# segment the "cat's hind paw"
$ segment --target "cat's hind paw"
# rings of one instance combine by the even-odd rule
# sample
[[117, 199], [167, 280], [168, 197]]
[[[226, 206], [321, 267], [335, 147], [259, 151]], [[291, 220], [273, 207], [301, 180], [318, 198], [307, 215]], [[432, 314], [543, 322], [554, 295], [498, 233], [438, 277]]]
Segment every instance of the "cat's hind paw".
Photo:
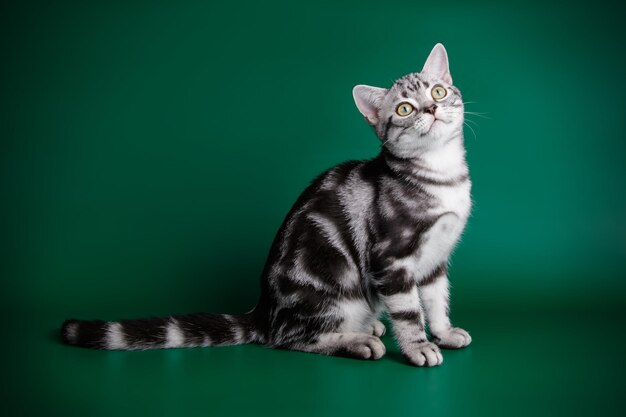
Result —
[[463, 348], [467, 346], [471, 343], [472, 339], [468, 332], [461, 328], [452, 328], [447, 331], [433, 335], [433, 340], [439, 347], [447, 349], [456, 349]]
[[377, 320], [373, 323], [372, 328], [372, 334], [375, 336], [379, 337], [383, 336], [386, 332], [386, 328], [382, 322]]
[[386, 350], [385, 346], [379, 338], [377, 337], [364, 334], [359, 334], [347, 338], [346, 343], [339, 347], [335, 353], [336, 355], [368, 360], [377, 360], [384, 356]]

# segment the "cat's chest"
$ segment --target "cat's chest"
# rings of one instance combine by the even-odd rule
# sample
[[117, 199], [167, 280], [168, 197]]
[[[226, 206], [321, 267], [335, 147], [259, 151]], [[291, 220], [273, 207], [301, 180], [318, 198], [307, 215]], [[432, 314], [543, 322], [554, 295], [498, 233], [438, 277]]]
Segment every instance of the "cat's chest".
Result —
[[422, 186], [430, 198], [430, 207], [426, 215], [436, 217], [445, 213], [453, 213], [457, 215], [460, 221], [465, 222], [469, 216], [471, 209], [471, 182], [468, 178], [455, 183], [437, 184], [427, 184]]
[[[406, 253], [416, 249], [416, 243], [421, 241], [434, 234], [446, 241], [445, 247], [452, 245], [458, 238], [464, 228], [470, 213], [471, 205], [470, 192], [471, 184], [467, 176], [459, 181], [452, 184], [441, 180], [436, 185], [434, 180], [428, 184], [424, 183], [418, 186], [400, 186], [396, 183], [390, 184], [383, 188], [378, 203], [379, 208], [378, 237], [379, 248], [389, 247], [391, 252]], [[442, 217], [446, 218], [444, 227], [432, 228]]]
[[470, 191], [471, 185], [468, 178], [459, 184], [433, 185], [424, 187], [430, 197], [430, 205], [426, 213], [422, 213], [423, 224], [429, 225], [425, 228], [418, 228], [418, 236], [416, 240], [418, 243], [410, 255], [402, 259], [400, 263], [416, 273], [416, 280], [421, 279], [438, 266], [447, 263], [450, 254], [460, 237], [467, 222], [471, 207]]

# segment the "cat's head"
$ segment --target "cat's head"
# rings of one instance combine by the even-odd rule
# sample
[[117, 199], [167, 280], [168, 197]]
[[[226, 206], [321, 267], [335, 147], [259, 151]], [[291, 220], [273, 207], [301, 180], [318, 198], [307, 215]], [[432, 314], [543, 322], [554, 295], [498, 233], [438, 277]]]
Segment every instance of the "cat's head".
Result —
[[447, 53], [443, 45], [439, 43], [434, 47], [426, 61], [421, 72], [409, 74], [396, 81], [390, 89], [359, 85], [353, 88], [353, 94], [357, 107], [376, 132], [384, 147], [396, 156], [404, 158], [415, 157], [428, 150], [442, 146], [455, 136], [460, 136], [463, 127], [464, 109], [461, 95], [458, 89], [452, 85], [452, 79], [449, 69]]

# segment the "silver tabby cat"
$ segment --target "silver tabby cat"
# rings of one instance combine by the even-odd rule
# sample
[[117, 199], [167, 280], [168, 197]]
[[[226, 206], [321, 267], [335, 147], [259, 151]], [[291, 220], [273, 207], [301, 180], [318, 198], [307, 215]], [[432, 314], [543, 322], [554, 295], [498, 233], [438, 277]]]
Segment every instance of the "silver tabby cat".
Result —
[[[227, 345], [257, 343], [270, 347], [364, 359], [380, 359], [386, 352], [380, 338], [386, 331], [379, 317], [387, 311], [402, 353], [413, 366], [434, 366], [443, 363], [440, 348], [463, 348], [471, 342], [471, 336], [463, 329], [452, 327], [449, 317], [448, 259], [464, 228], [470, 212], [470, 185], [463, 138], [464, 108], [460, 92], [452, 83], [446, 50], [438, 43], [430, 54], [421, 72], [403, 76], [389, 89], [358, 85], [352, 90], [356, 104], [381, 141], [381, 153], [371, 160], [347, 162], [324, 172], [303, 192], [286, 217], [275, 238], [262, 274], [260, 300], [250, 313], [235, 315], [202, 313], [151, 319], [117, 321], [85, 320], [66, 320], [61, 331], [65, 343], [91, 348], [122, 350]], [[424, 329], [427, 322], [432, 338], [430, 342]]]

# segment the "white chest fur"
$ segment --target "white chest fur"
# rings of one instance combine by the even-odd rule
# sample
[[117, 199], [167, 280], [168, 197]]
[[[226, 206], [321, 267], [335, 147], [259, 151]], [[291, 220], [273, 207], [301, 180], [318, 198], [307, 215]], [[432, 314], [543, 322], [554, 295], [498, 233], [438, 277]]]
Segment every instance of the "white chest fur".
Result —
[[438, 204], [431, 209], [431, 214], [436, 216], [449, 212], [455, 213], [461, 220], [466, 221], [469, 216], [471, 208], [471, 196], [470, 198], [471, 184], [469, 177], [458, 184], [450, 185], [425, 185], [424, 187], [427, 192], [436, 198]]
[[469, 178], [467, 165], [465, 161], [465, 150], [461, 140], [454, 140], [445, 146], [425, 153], [422, 157], [422, 166], [415, 171], [417, 175], [431, 179], [433, 184], [426, 183], [423, 185], [427, 192], [435, 197], [438, 201], [431, 214], [438, 215], [451, 211], [465, 221], [469, 215], [471, 207], [471, 200], [470, 196], [471, 184]]

